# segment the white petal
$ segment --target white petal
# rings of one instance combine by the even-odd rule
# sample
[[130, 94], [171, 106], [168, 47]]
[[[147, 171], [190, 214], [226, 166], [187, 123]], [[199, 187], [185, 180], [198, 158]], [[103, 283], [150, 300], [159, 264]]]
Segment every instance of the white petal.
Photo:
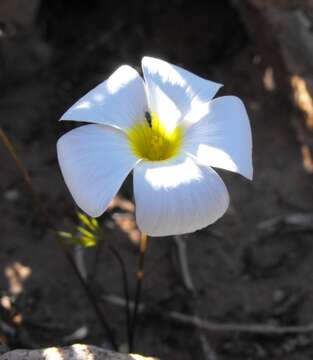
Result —
[[157, 163], [143, 161], [137, 164], [134, 170], [134, 191], [136, 206], [136, 218], [139, 228], [145, 233], [152, 236], [166, 236], [187, 233], [200, 229], [214, 222], [223, 215], [227, 208], [229, 203], [229, 199], [228, 192], [225, 185], [219, 176], [213, 169], [196, 165], [194, 161], [188, 157], [182, 156], [175, 159]]
[[182, 114], [172, 100], [162, 91], [158, 85], [157, 85], [151, 80], [148, 95], [149, 109], [157, 114], [159, 119], [167, 130], [168, 132], [172, 132], [176, 127], [180, 119], [181, 121]]
[[93, 217], [100, 216], [106, 209], [112, 199], [119, 189], [124, 180], [134, 166], [137, 160], [131, 152], [124, 133], [116, 129], [107, 126], [97, 125], [86, 125], [77, 128], [65, 134], [58, 140], [57, 147], [58, 159], [65, 182], [78, 206], [88, 214]]
[[252, 143], [251, 130], [248, 116], [244, 105], [239, 98], [232, 96], [225, 96], [215, 99], [208, 103], [208, 110], [206, 115], [199, 121], [195, 123], [186, 130], [183, 148], [186, 152], [196, 157], [197, 163], [228, 170], [239, 173], [249, 179], [252, 179], [253, 174], [252, 157]]
[[135, 69], [127, 65], [123, 65], [116, 70], [108, 79], [100, 84], [90, 91], [65, 112], [60, 120], [66, 120], [81, 121], [109, 125], [122, 129], [126, 129], [130, 127], [136, 122], [143, 120], [145, 111], [147, 111], [147, 102], [143, 80], [139, 75]]
[[199, 77], [186, 70], [162, 60], [150, 57], [144, 57], [142, 60], [142, 67], [148, 91], [149, 94], [152, 88], [152, 87], [156, 85], [172, 100], [183, 115], [187, 114], [193, 107], [197, 106], [201, 103], [210, 101], [222, 85]]

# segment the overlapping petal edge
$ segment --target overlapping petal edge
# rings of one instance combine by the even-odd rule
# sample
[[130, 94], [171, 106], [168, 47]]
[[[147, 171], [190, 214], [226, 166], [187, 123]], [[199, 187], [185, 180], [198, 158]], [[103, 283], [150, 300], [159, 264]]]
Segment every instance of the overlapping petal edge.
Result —
[[[94, 123], [76, 128], [62, 136], [57, 143], [58, 159], [65, 182], [78, 206], [91, 216], [96, 217], [103, 213], [129, 173], [134, 170], [134, 192], [136, 207], [136, 217], [139, 228], [150, 236], [163, 236], [187, 233], [203, 228], [214, 222], [224, 214], [229, 204], [228, 192], [222, 180], [212, 167], [221, 168], [240, 174], [252, 180], [252, 143], [249, 119], [244, 106], [239, 97], [227, 96], [212, 99], [222, 85], [201, 78], [188, 71], [159, 59], [144, 57], [142, 61], [144, 81], [136, 70], [127, 65], [121, 66], [106, 80], [93, 89], [78, 101], [62, 116], [61, 120], [80, 121]], [[179, 127], [183, 129], [183, 139], [179, 152], [169, 159], [158, 161], [149, 161], [139, 158], [130, 145], [128, 136], [129, 130], [146, 121], [145, 113], [155, 113], [165, 126], [171, 128]]]

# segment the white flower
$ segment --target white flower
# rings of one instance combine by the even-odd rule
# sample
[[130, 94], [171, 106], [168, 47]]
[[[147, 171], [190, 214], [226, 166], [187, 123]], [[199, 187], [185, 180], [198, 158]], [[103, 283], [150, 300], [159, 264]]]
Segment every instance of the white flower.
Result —
[[62, 116], [61, 120], [84, 121], [94, 123], [76, 128], [61, 137], [57, 145], [58, 158], [65, 182], [78, 206], [91, 216], [96, 217], [103, 213], [129, 173], [133, 170], [134, 195], [136, 206], [136, 220], [141, 231], [152, 236], [163, 236], [193, 232], [214, 222], [223, 215], [229, 205], [229, 196], [225, 184], [212, 167], [221, 168], [239, 173], [252, 180], [252, 144], [249, 120], [244, 106], [239, 98], [232, 96], [224, 96], [211, 100], [222, 85], [201, 78], [179, 67], [151, 57], [144, 57], [142, 61], [144, 80], [140, 77], [136, 70], [127, 65], [121, 66], [106, 80], [93, 89], [78, 101]]

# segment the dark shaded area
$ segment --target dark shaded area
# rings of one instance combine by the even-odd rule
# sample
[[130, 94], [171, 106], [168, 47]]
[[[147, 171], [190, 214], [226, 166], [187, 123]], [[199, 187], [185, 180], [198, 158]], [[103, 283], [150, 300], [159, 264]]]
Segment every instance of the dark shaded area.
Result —
[[[227, 214], [214, 225], [187, 237], [188, 255], [199, 299], [197, 305], [203, 318], [223, 322], [252, 323], [256, 322], [283, 325], [306, 324], [312, 322], [313, 247], [310, 233], [281, 228], [266, 238], [259, 236], [258, 224], [266, 219], [296, 212], [312, 212], [312, 179], [303, 170], [298, 145], [290, 124], [294, 110], [290, 102], [286, 78], [279, 58], [272, 49], [260, 49], [248, 34], [230, 1], [143, 1], [60, 1], [46, 0], [41, 3], [32, 27], [1, 20], [0, 56], [1, 72], [0, 124], [14, 143], [21, 158], [31, 174], [34, 186], [49, 214], [51, 221], [57, 229], [71, 229], [75, 221], [74, 206], [59, 172], [54, 146], [59, 136], [72, 128], [73, 124], [56, 122], [63, 112], [84, 93], [107, 77], [122, 63], [130, 64], [139, 70], [142, 55], [156, 56], [182, 66], [204, 77], [225, 84], [219, 95], [234, 94], [243, 99], [250, 115], [254, 139], [255, 180], [251, 183], [236, 175], [220, 171], [229, 189], [232, 202]], [[0, 180], [1, 247], [0, 258], [0, 297], [9, 296], [14, 307], [7, 311], [1, 302], [0, 317], [17, 331], [13, 336], [0, 329], [0, 339], [13, 347], [39, 347], [80, 341], [98, 345], [108, 344], [76, 279], [58, 246], [54, 236], [39, 224], [32, 202], [16, 169], [5, 150], [0, 146], [1, 175]], [[147, 261], [147, 276], [144, 288], [144, 302], [153, 306], [140, 320], [136, 352], [155, 355], [170, 360], [203, 359], [199, 338], [195, 331], [163, 319], [153, 311], [155, 304], [164, 309], [190, 313], [194, 303], [182, 286], [173, 257], [173, 243], [169, 237], [151, 240]], [[250, 359], [297, 360], [313, 357], [312, 333], [278, 336], [212, 332], [205, 335], [222, 360]], [[116, 216], [134, 216], [118, 204], [103, 217], [106, 234], [111, 237], [128, 265], [133, 298], [138, 249], [130, 240], [130, 232], [112, 220]], [[119, 267], [104, 246], [94, 286], [99, 294], [122, 294]], [[126, 343], [124, 313], [119, 307], [103, 302], [102, 308], [117, 335], [119, 344]], [[70, 340], [67, 336], [82, 326], [88, 326], [88, 335], [80, 339]], [[270, 90], [263, 81], [268, 68], [273, 72], [274, 89]], [[22, 284], [22, 291], [14, 293], [11, 268]], [[122, 196], [131, 200], [131, 179], [122, 188]], [[14, 262], [32, 270], [24, 279], [21, 268], [14, 266]], [[94, 253], [92, 249], [87, 251], [87, 260], [92, 264]]]

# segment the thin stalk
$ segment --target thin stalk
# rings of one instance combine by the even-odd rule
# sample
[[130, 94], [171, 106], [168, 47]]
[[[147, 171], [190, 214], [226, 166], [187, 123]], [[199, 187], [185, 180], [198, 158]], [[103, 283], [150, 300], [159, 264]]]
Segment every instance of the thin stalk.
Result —
[[110, 244], [108, 244], [108, 247], [112, 254], [116, 259], [120, 266], [122, 274], [122, 278], [124, 295], [126, 301], [125, 312], [126, 320], [127, 332], [127, 336], [128, 346], [130, 350], [131, 344], [132, 335], [131, 328], [131, 321], [130, 306], [129, 289], [129, 285], [127, 273], [124, 261], [116, 248]]
[[104, 244], [104, 238], [103, 240], [102, 237], [100, 242], [99, 240], [95, 250], [95, 254], [93, 264], [91, 272], [90, 270], [89, 278], [92, 282], [94, 280], [98, 272], [98, 269], [100, 260], [100, 256], [101, 250]]
[[98, 304], [97, 299], [93, 292], [85, 280], [82, 276], [70, 252], [66, 250], [64, 252], [76, 275], [85, 291], [86, 294], [102, 326], [105, 330], [109, 340], [112, 344], [113, 350], [118, 351], [118, 346], [114, 335], [112, 330], [105, 319], [101, 310]]
[[[125, 263], [122, 257], [119, 252], [112, 244], [110, 240], [111, 239], [107, 239], [107, 243], [108, 247], [109, 250], [117, 261], [120, 267], [122, 275], [122, 279], [124, 296], [126, 302], [125, 311], [127, 338], [128, 348], [130, 348], [131, 336], [131, 322], [130, 303], [129, 288], [129, 284], [127, 272]], [[104, 244], [105, 235], [102, 229], [101, 230], [100, 228], [102, 241], [101, 241], [100, 245]], [[98, 262], [99, 260], [99, 250], [98, 252], [95, 261]], [[94, 277], [96, 272], [94, 270]]]
[[140, 304], [142, 291], [142, 287], [145, 273], [144, 272], [144, 268], [145, 256], [147, 247], [148, 237], [146, 234], [142, 233], [141, 235], [140, 244], [140, 251], [138, 269], [136, 276], [137, 274], [137, 282], [136, 287], [135, 302], [133, 315], [132, 320], [131, 331], [130, 352], [132, 352], [134, 344], [137, 321], [138, 309]]
[[[18, 156], [14, 146], [7, 136], [4, 130], [0, 126], [0, 140], [3, 144], [12, 158], [27, 187], [28, 191], [31, 193], [34, 202], [39, 210], [41, 215], [48, 227], [52, 230], [55, 235], [57, 232], [50, 223], [48, 214], [42, 204], [39, 197], [35, 191], [30, 177], [28, 172], [22, 163]], [[59, 242], [60, 246], [65, 253], [66, 257], [73, 269], [87, 295], [90, 302], [103, 328], [106, 332], [114, 350], [118, 350], [117, 344], [115, 338], [111, 329], [105, 320], [94, 295], [87, 283], [82, 277], [72, 256], [69, 252], [66, 247]]]
[[3, 144], [4, 146], [7, 150], [14, 162], [26, 185], [28, 190], [32, 196], [34, 202], [42, 216], [42, 220], [43, 219], [45, 223], [49, 223], [49, 218], [47, 213], [44, 207], [42, 206], [39, 198], [33, 187], [31, 179], [29, 174], [25, 167], [23, 165], [17, 154], [17, 153], [13, 144], [9, 139], [6, 134], [4, 130], [0, 127], [0, 140]]

